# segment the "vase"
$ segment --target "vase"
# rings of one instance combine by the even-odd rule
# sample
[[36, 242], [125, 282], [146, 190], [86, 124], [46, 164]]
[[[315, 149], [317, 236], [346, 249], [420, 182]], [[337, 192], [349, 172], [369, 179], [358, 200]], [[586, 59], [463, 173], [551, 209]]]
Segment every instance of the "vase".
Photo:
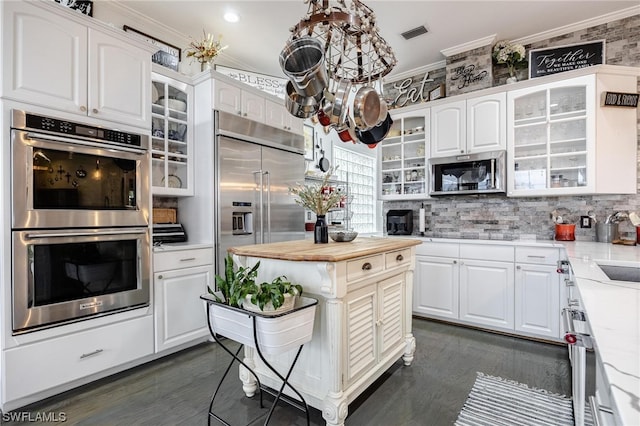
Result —
[[328, 226], [326, 222], [326, 218], [325, 215], [317, 215], [317, 218], [314, 229], [314, 243], [318, 244], [321, 243], [328, 243]]
[[204, 71], [211, 70], [212, 67], [211, 62], [207, 61], [208, 62], [201, 62], [201, 71]]
[[506, 83], [508, 84], [512, 84], [517, 82], [518, 81], [516, 76], [514, 75], [515, 76], [511, 76], [506, 79]]

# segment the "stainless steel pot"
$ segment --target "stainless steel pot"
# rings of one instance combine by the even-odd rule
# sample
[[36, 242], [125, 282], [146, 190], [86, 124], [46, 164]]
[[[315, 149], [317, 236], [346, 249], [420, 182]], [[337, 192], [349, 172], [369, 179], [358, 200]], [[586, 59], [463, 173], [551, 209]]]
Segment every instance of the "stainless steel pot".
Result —
[[350, 91], [352, 86], [350, 80], [342, 79], [338, 81], [335, 93], [325, 91], [324, 105], [322, 107], [324, 117], [328, 117], [330, 126], [341, 128], [346, 124], [346, 119], [348, 110], [347, 103]]
[[299, 118], [308, 118], [317, 113], [323, 96], [314, 97], [312, 96], [303, 96], [296, 92], [291, 81], [288, 81], [286, 87], [287, 96], [285, 98], [285, 105], [290, 114]]
[[313, 37], [305, 36], [293, 40], [287, 43], [280, 55], [279, 59], [280, 65], [283, 71], [290, 79], [296, 92], [303, 96], [312, 97], [320, 95], [328, 85], [328, 77], [324, 59], [324, 52], [321, 43]]
[[380, 113], [381, 100], [378, 94], [373, 87], [367, 86], [363, 86], [356, 93], [353, 103], [353, 116], [356, 127], [363, 131], [368, 130], [377, 125], [380, 121], [379, 117]]

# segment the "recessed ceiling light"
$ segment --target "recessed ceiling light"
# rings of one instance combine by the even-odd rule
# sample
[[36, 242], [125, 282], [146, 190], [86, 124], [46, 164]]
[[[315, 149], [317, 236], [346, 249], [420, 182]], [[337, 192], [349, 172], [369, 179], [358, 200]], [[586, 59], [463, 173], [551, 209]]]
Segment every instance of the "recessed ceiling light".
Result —
[[225, 13], [224, 17], [225, 21], [232, 23], [238, 22], [239, 21], [239, 17], [236, 13], [232, 11], [229, 11]]

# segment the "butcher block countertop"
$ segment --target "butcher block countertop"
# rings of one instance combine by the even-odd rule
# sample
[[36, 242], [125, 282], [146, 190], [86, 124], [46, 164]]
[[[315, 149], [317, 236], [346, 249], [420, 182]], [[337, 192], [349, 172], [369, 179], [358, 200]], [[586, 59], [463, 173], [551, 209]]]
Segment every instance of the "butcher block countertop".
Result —
[[303, 240], [233, 247], [228, 250], [235, 255], [293, 261], [316, 261], [337, 262], [390, 251], [403, 249], [421, 244], [420, 240], [412, 239], [377, 237], [358, 237], [350, 242], [335, 242], [331, 240], [326, 244], [316, 244], [311, 240]]

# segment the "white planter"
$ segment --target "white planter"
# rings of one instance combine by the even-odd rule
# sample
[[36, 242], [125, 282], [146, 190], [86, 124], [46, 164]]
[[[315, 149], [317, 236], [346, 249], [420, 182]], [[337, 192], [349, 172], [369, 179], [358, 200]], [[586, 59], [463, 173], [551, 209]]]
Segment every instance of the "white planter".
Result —
[[246, 297], [242, 304], [243, 308], [250, 311], [260, 313], [264, 315], [278, 315], [285, 312], [292, 310], [294, 308], [296, 297], [290, 294], [285, 294], [283, 304], [278, 308], [274, 310], [273, 305], [270, 301], [264, 306], [264, 310], [261, 310], [259, 306], [251, 302], [251, 295], [246, 296]]
[[[261, 351], [266, 354], [276, 354], [285, 352], [298, 347], [311, 340], [316, 308], [316, 304], [287, 314], [271, 317], [265, 317], [221, 304], [211, 303], [209, 317], [210, 324], [215, 333], [251, 347], [255, 348], [253, 332], [253, 321], [252, 316], [256, 317], [257, 338]], [[308, 298], [300, 297], [302, 304]]]

